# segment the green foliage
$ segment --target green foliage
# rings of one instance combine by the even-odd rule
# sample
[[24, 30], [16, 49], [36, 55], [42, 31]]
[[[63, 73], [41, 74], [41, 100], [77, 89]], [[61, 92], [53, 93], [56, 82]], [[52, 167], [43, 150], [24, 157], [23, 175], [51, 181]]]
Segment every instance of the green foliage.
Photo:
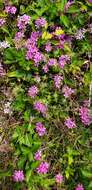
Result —
[[[6, 22], [0, 29], [0, 40], [8, 42], [10, 46], [6, 48], [0, 47], [1, 62], [3, 65], [6, 72], [2, 77], [2, 70], [0, 70], [0, 75], [5, 81], [5, 85], [10, 86], [12, 93], [12, 101], [11, 106], [13, 113], [14, 119], [20, 123], [14, 129], [11, 139], [11, 143], [14, 149], [14, 156], [16, 159], [16, 163], [13, 163], [9, 171], [4, 172], [0, 172], [0, 181], [4, 176], [9, 177], [13, 175], [14, 170], [23, 170], [25, 179], [22, 183], [14, 183], [13, 189], [22, 190], [25, 185], [28, 190], [37, 190], [66, 189], [73, 190], [77, 185], [82, 183], [85, 189], [86, 190], [92, 190], [92, 168], [91, 159], [92, 161], [91, 147], [92, 139], [91, 135], [92, 129], [92, 124], [86, 127], [80, 117], [79, 108], [84, 105], [85, 100], [91, 101], [92, 91], [91, 87], [92, 79], [92, 66], [91, 62], [92, 42], [91, 36], [92, 25], [90, 29], [92, 10], [92, 4], [87, 1], [79, 1], [75, 0], [68, 8], [68, 0], [39, 0], [33, 1], [25, 0], [12, 0], [8, 3], [16, 6], [17, 10], [16, 15], [5, 13], [4, 8], [4, 2], [0, 0], [1, 11], [0, 18], [4, 18]], [[27, 59], [27, 44], [32, 32], [36, 32], [39, 31], [39, 36], [34, 45], [34, 38], [31, 42], [31, 51], [33, 51], [35, 45], [39, 52], [41, 52], [44, 60], [36, 62], [33, 58]], [[19, 17], [25, 14], [31, 17], [30, 22], [20, 31], [17, 25]], [[50, 164], [50, 168], [47, 174], [37, 174], [37, 168], [42, 161], [46, 161]], [[47, 105], [48, 110], [46, 115], [34, 109], [34, 102], [39, 101]], [[36, 122], [42, 122], [46, 128], [46, 135], [39, 137], [35, 129]], [[35, 26], [35, 20], [41, 17], [45, 18], [47, 22], [44, 27]], [[38, 94], [34, 97], [28, 94], [28, 89], [35, 84], [38, 89]], [[74, 89], [74, 93], [73, 93], [67, 97], [62, 90], [64, 86]], [[72, 118], [77, 127], [68, 127], [64, 124], [67, 118]], [[59, 173], [63, 174], [64, 179], [60, 184], [55, 182], [55, 175]], [[54, 77], [58, 75], [62, 77], [59, 89], [55, 85]], [[33, 158], [35, 154], [40, 148], [42, 151], [42, 157], [40, 161]], [[65, 64], [59, 68], [59, 58], [64, 55], [70, 58], [68, 61], [63, 60], [61, 64]], [[16, 40], [15, 36], [18, 31], [23, 32], [24, 37]], [[52, 58], [56, 60], [56, 64], [52, 66], [48, 66], [48, 61]], [[45, 48], [48, 43], [50, 43], [52, 48], [50, 52]], [[44, 72], [43, 66], [47, 65], [48, 72]], [[85, 29], [83, 34], [78, 33], [83, 29]], [[36, 56], [37, 50], [36, 50], [32, 56]], [[88, 109], [92, 109], [91, 102]]]

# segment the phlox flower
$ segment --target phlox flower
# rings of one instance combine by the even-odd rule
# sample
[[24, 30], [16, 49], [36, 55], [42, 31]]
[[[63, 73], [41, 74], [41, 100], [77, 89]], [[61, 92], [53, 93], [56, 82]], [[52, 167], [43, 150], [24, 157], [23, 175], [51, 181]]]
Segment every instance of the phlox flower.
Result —
[[37, 28], [44, 27], [46, 26], [47, 22], [45, 18], [41, 17], [39, 18], [35, 21], [35, 25]]
[[67, 128], [73, 129], [71, 128], [76, 128], [76, 126], [75, 122], [72, 118], [68, 117], [65, 121], [64, 123], [66, 127], [67, 125]]
[[59, 172], [55, 177], [55, 181], [60, 184], [63, 182], [63, 177]]
[[59, 75], [55, 75], [54, 77], [54, 81], [55, 87], [59, 89], [61, 86], [61, 82], [63, 78], [63, 77]]
[[17, 41], [23, 38], [24, 37], [24, 33], [21, 31], [17, 32], [16, 33], [14, 39]]
[[79, 29], [75, 34], [75, 38], [78, 40], [83, 40], [81, 39], [85, 38], [85, 34], [86, 30], [83, 28], [84, 29]]
[[91, 3], [92, 3], [92, 0], [87, 0]]
[[42, 123], [41, 122], [37, 122], [35, 127], [36, 131], [40, 137], [41, 136], [42, 136], [46, 134], [46, 129]]
[[24, 175], [23, 170], [15, 170], [13, 174], [13, 180], [16, 182], [22, 182], [24, 179]]
[[6, 21], [4, 20], [6, 19], [0, 18], [0, 27], [4, 25]]
[[82, 184], [78, 184], [76, 188], [74, 189], [77, 190], [84, 190], [84, 188]]
[[30, 16], [25, 14], [21, 16], [18, 16], [17, 23], [18, 28], [21, 30], [21, 29], [25, 29], [25, 26], [30, 23]]
[[63, 69], [66, 64], [70, 61], [70, 57], [67, 55], [61, 55], [61, 57], [59, 57], [59, 63], [58, 61], [59, 67]]
[[35, 153], [34, 158], [36, 160], [41, 160], [42, 154], [41, 150], [39, 150]]
[[6, 13], [15, 14], [17, 10], [15, 6], [7, 6], [6, 5], [5, 10]]
[[69, 97], [73, 94], [74, 94], [75, 90], [70, 88], [66, 85], [65, 85], [62, 90], [63, 94], [64, 92], [64, 97], [68, 98]]
[[50, 58], [48, 62], [48, 66], [55, 66], [57, 64], [57, 60], [53, 58]]
[[49, 70], [48, 65], [46, 63], [43, 67], [44, 74], [45, 72], [46, 74]]
[[46, 162], [41, 162], [37, 169], [37, 173], [40, 174], [46, 174], [48, 172], [49, 168], [49, 164]]
[[50, 52], [52, 49], [51, 43], [47, 43], [45, 47], [45, 50], [48, 52]]
[[81, 120], [84, 125], [90, 125], [92, 122], [92, 114], [90, 113], [90, 109], [84, 106], [80, 106], [82, 107], [79, 109], [79, 113]]
[[34, 104], [34, 109], [43, 114], [46, 114], [47, 110], [47, 106], [41, 102], [40, 101], [36, 101]]
[[38, 88], [34, 85], [32, 86], [28, 89], [28, 95], [32, 97], [32, 98], [36, 98], [35, 97], [38, 93], [39, 92]]

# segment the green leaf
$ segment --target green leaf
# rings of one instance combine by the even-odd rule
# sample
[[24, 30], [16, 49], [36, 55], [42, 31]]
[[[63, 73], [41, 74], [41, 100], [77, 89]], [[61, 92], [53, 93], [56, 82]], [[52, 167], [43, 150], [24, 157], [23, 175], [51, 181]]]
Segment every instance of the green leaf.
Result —
[[92, 178], [92, 172], [90, 172], [86, 170], [82, 170], [82, 172], [83, 176], [88, 178]]
[[74, 157], [70, 156], [68, 158], [68, 163], [70, 166], [73, 162], [73, 158]]
[[23, 155], [25, 155], [25, 156], [29, 154], [31, 150], [30, 149], [30, 148], [23, 146], [21, 146], [21, 150]]
[[31, 147], [32, 143], [32, 140], [31, 135], [30, 137], [27, 133], [24, 138], [24, 144], [30, 147]]
[[62, 15], [61, 17], [60, 15], [60, 20], [62, 24], [63, 22], [64, 26], [69, 27], [70, 25], [69, 26], [70, 23], [68, 17], [64, 15]]
[[70, 177], [69, 172], [68, 170], [67, 170], [66, 169], [65, 174], [67, 179], [69, 179], [69, 175]]
[[28, 183], [31, 178], [32, 180], [32, 171], [31, 170], [27, 170], [26, 175], [26, 180]]
[[67, 2], [67, 0], [62, 0], [59, 5], [61, 11], [63, 12], [64, 10], [65, 5]]
[[0, 174], [0, 178], [8, 176], [11, 176], [11, 172], [9, 171], [5, 171], [4, 173], [1, 169]]
[[37, 168], [38, 164], [38, 162], [36, 161], [31, 164], [31, 169], [33, 169]]
[[88, 186], [89, 190], [91, 190], [92, 188], [92, 181], [91, 181]]
[[24, 113], [24, 116], [23, 117], [25, 121], [29, 121], [30, 117], [30, 110], [26, 110]]
[[4, 55], [6, 62], [7, 64], [7, 60], [10, 61], [10, 64], [12, 60], [13, 61], [15, 62], [16, 58], [16, 53], [17, 53], [15, 48], [9, 48], [5, 50]]
[[67, 11], [67, 13], [79, 13], [80, 11], [81, 10], [77, 7], [79, 6], [73, 5], [72, 6], [71, 5]]
[[23, 168], [24, 164], [26, 160], [26, 158], [24, 157], [20, 157], [18, 160], [18, 166], [19, 168]]

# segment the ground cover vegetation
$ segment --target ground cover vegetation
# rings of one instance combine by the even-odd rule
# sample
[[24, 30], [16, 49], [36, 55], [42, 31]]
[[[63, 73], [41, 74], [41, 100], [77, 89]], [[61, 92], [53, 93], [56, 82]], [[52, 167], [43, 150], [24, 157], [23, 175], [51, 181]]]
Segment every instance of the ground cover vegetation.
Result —
[[0, 161], [0, 189], [5, 190], [88, 190], [92, 190], [92, 0], [68, 0], [70, 1], [64, 0], [11, 0], [0, 0], [0, 82], [1, 86], [0, 107]]

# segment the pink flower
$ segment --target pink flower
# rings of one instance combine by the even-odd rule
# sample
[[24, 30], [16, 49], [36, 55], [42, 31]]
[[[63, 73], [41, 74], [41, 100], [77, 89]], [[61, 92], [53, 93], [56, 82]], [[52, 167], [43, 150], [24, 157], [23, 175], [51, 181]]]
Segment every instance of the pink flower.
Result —
[[55, 87], [59, 89], [61, 86], [61, 82], [63, 78], [63, 77], [59, 75], [55, 75], [54, 77], [54, 81]]
[[47, 110], [47, 106], [41, 102], [40, 101], [36, 101], [34, 104], [34, 109], [43, 114], [46, 114]]
[[79, 109], [79, 113], [81, 120], [84, 125], [90, 125], [92, 122], [92, 114], [90, 113], [90, 109], [84, 106], [80, 106], [82, 107]]
[[82, 184], [78, 184], [75, 190], [84, 190], [84, 188]]
[[16, 182], [22, 182], [24, 179], [24, 174], [22, 170], [17, 170], [19, 171], [15, 170], [13, 176], [13, 180]]
[[71, 128], [76, 128], [75, 120], [74, 122], [73, 119], [69, 117], [69, 118], [66, 119], [64, 123], [68, 128], [73, 129]]
[[58, 183], [62, 183], [63, 181], [63, 177], [59, 172], [55, 177], [56, 182]]
[[46, 63], [43, 67], [44, 74], [45, 72], [46, 74], [49, 70], [48, 65]]
[[48, 62], [48, 66], [52, 66], [57, 64], [57, 60], [53, 58], [50, 58]]
[[40, 33], [38, 32], [32, 32], [30, 37], [27, 41], [26, 44], [26, 48], [29, 49], [36, 46], [37, 45], [37, 41], [40, 36]]
[[47, 43], [45, 47], [45, 50], [48, 52], [50, 52], [52, 49], [51, 43]]
[[40, 137], [41, 136], [42, 136], [46, 134], [46, 129], [42, 123], [41, 122], [37, 122], [36, 125], [36, 131]]
[[6, 5], [5, 10], [6, 13], [15, 14], [17, 10], [16, 7], [12, 6], [7, 6]]
[[34, 85], [32, 86], [28, 89], [28, 95], [32, 97], [32, 98], [36, 98], [35, 97], [38, 93], [38, 91], [39, 93], [38, 88]]
[[35, 154], [34, 159], [37, 160], [41, 160], [42, 154], [41, 150], [38, 150]]
[[0, 27], [4, 25], [6, 21], [4, 20], [6, 19], [0, 18]]
[[17, 10], [16, 7], [12, 6], [10, 12], [11, 14], [15, 14]]
[[43, 57], [42, 52], [41, 54], [38, 50], [35, 54], [33, 59], [35, 63], [36, 64], [42, 61], [43, 59]]
[[87, 0], [91, 3], [92, 3], [92, 0]]
[[25, 29], [25, 26], [30, 23], [30, 16], [25, 14], [21, 16], [18, 16], [18, 20], [16, 21], [18, 21], [17, 25], [20, 30], [23, 29]]
[[46, 26], [47, 22], [45, 19], [46, 18], [41, 17], [39, 18], [35, 21], [35, 25], [37, 28], [44, 27]]
[[37, 173], [40, 174], [46, 174], [47, 173], [49, 168], [49, 164], [46, 162], [41, 162], [38, 168], [37, 169]]
[[62, 92], [63, 92], [65, 97], [67, 98], [71, 96], [73, 93], [74, 95], [75, 90], [74, 92], [74, 89], [72, 89], [65, 85], [62, 90]]
[[81, 39], [85, 38], [85, 34], [86, 30], [84, 28], [77, 30], [77, 32], [75, 34], [75, 38], [78, 40], [83, 40]]
[[70, 58], [68, 55], [61, 55], [61, 57], [59, 59], [59, 67], [63, 69], [65, 65], [69, 62]]
[[14, 40], [15, 39], [17, 41], [23, 38], [24, 37], [24, 33], [20, 31], [21, 32], [16, 32]]

